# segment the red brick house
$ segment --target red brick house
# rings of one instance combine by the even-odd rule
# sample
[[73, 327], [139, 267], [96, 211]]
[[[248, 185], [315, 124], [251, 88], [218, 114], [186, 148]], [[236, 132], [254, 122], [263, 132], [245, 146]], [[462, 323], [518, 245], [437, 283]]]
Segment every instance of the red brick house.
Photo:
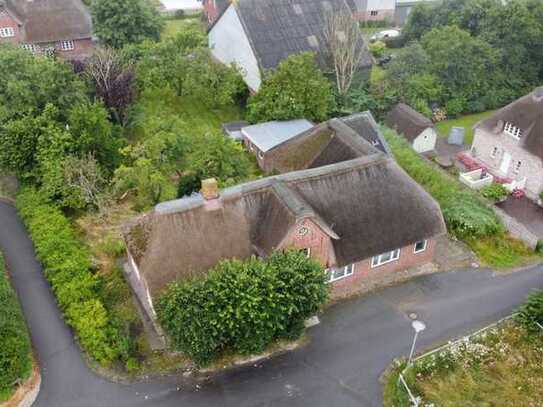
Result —
[[91, 18], [87, 9], [80, 0], [0, 0], [0, 43], [9, 43], [18, 44], [22, 47], [36, 53], [41, 53], [54, 51], [64, 59], [82, 59], [91, 54], [94, 47]]
[[230, 3], [230, 0], [203, 0], [203, 5], [204, 15], [207, 21], [210, 25], [214, 23], [223, 11], [224, 12]]
[[141, 303], [153, 321], [155, 317], [153, 302], [171, 282], [205, 272], [222, 260], [232, 258], [244, 259], [254, 255], [265, 257], [278, 250], [293, 249], [302, 250], [325, 267], [333, 296], [343, 296], [356, 291], [369, 280], [373, 282], [400, 270], [430, 262], [433, 258], [436, 237], [446, 232], [439, 206], [428, 193], [411, 179], [392, 158], [375, 147], [339, 119], [322, 125], [319, 131], [292, 146], [292, 156], [300, 157], [293, 171], [265, 178], [219, 191], [213, 183], [203, 188], [202, 195], [159, 204], [152, 211], [137, 218], [127, 225], [124, 232], [129, 261], [127, 277]]

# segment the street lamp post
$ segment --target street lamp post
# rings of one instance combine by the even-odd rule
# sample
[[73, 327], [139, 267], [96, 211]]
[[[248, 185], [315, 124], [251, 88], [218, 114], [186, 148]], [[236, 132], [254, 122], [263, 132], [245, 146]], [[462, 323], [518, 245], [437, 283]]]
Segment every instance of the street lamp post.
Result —
[[408, 360], [408, 365], [411, 363], [415, 349], [418, 334], [426, 329], [426, 326], [422, 321], [416, 320], [412, 322], [412, 326], [415, 332], [411, 349]]

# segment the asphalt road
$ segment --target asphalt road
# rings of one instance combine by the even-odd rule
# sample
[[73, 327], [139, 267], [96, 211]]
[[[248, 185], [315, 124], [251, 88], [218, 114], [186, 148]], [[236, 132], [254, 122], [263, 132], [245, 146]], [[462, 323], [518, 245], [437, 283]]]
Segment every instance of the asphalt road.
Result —
[[4, 251], [31, 333], [42, 371], [42, 387], [35, 406], [44, 407], [131, 406], [234, 406], [238, 407], [291, 406], [380, 406], [382, 402], [382, 388], [378, 377], [394, 357], [408, 354], [413, 332], [407, 314], [415, 311], [428, 327], [420, 336], [419, 350], [460, 335], [503, 317], [524, 300], [530, 289], [543, 287], [543, 267], [539, 266], [525, 271], [504, 275], [496, 275], [489, 271], [467, 270], [421, 277], [404, 284], [382, 290], [360, 298], [340, 303], [328, 309], [321, 317], [321, 324], [309, 330], [310, 342], [302, 348], [253, 366], [223, 372], [198, 385], [186, 382], [182, 377], [168, 377], [150, 382], [124, 385], [107, 382], [88, 369], [70, 332], [62, 320], [39, 264], [35, 259], [32, 244], [14, 208], [0, 202], [0, 248]]

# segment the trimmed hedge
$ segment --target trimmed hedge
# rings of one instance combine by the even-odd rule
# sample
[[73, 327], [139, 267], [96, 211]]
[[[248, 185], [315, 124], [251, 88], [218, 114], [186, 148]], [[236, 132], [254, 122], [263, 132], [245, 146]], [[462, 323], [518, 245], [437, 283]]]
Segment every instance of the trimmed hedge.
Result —
[[215, 360], [227, 349], [243, 354], [261, 353], [274, 341], [281, 338], [294, 339], [300, 336], [304, 328], [304, 320], [318, 312], [329, 296], [324, 272], [321, 266], [298, 252], [275, 253], [267, 260], [252, 258], [246, 261], [231, 260], [220, 263], [205, 276], [172, 284], [160, 298], [157, 309], [160, 322], [169, 335], [175, 348], [190, 355], [197, 365], [206, 365]]
[[32, 237], [37, 255], [44, 267], [46, 276], [50, 283], [58, 303], [64, 314], [66, 322], [73, 328], [83, 349], [94, 359], [103, 365], [108, 365], [115, 360], [126, 358], [128, 351], [128, 341], [115, 322], [110, 317], [100, 297], [101, 278], [91, 272], [91, 256], [89, 251], [77, 238], [73, 228], [60, 209], [49, 202], [44, 194], [32, 188], [24, 188], [17, 197], [17, 208]]
[[418, 155], [405, 140], [390, 129], [385, 129], [384, 134], [398, 163], [414, 180], [420, 184], [439, 202], [449, 233], [460, 239], [479, 238], [497, 235], [504, 232], [503, 227], [492, 209], [483, 203], [475, 193], [462, 188], [460, 184], [435, 168]]
[[11, 393], [15, 385], [28, 377], [31, 371], [32, 367], [31, 347], [30, 340], [25, 321], [15, 293], [8, 280], [3, 258], [0, 254], [0, 401]]

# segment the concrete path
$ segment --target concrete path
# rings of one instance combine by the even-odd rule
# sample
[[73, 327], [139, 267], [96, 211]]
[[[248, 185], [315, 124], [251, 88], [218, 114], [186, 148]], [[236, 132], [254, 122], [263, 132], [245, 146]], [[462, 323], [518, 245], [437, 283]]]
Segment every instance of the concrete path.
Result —
[[95, 375], [86, 365], [70, 331], [63, 322], [33, 251], [32, 244], [14, 208], [0, 202], [0, 247], [4, 252], [13, 277], [13, 282], [26, 316], [42, 370], [42, 389], [35, 406], [44, 407], [131, 406], [233, 406], [237, 407], [292, 406], [381, 406], [382, 390], [378, 378], [393, 358], [409, 351], [412, 333], [407, 313], [416, 312], [429, 328], [420, 336], [420, 349], [461, 335], [506, 315], [524, 300], [531, 288], [543, 288], [543, 267], [539, 266], [526, 271], [498, 276], [489, 271], [469, 270], [426, 276], [349, 301], [340, 303], [330, 308], [321, 317], [321, 324], [309, 330], [310, 343], [305, 347], [251, 367], [241, 368], [218, 374], [197, 386], [175, 376], [149, 382], [125, 385], [111, 383]]

